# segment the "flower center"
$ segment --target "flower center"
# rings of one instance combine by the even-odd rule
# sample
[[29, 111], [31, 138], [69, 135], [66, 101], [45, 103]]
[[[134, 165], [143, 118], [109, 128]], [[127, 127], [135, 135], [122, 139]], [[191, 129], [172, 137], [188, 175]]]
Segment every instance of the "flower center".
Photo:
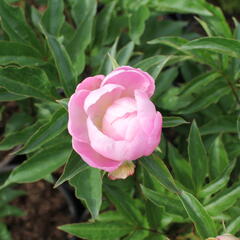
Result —
[[126, 97], [115, 100], [113, 103], [106, 111], [102, 122], [102, 132], [108, 136], [116, 140], [130, 140], [134, 134], [137, 130], [136, 118], [137, 114], [136, 107], [136, 103], [134, 99], [129, 97]]

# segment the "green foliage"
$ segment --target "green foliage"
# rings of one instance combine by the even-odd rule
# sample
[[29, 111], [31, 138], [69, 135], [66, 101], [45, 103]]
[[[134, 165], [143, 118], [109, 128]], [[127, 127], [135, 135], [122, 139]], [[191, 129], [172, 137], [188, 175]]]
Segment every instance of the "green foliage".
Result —
[[102, 201], [102, 181], [101, 177], [100, 170], [93, 168], [86, 168], [86, 169], [80, 172], [70, 179], [69, 182], [75, 189], [75, 193], [77, 198], [83, 200], [90, 212], [93, 218], [96, 218], [99, 213]]
[[[9, 203], [14, 199], [22, 195], [22, 191], [11, 189], [10, 185], [52, 178], [54, 171], [65, 165], [64, 170], [58, 180], [54, 181], [54, 188], [67, 181], [74, 190], [76, 196], [84, 205], [92, 217], [88, 222], [63, 225], [60, 229], [80, 238], [96, 240], [135, 240], [172, 239], [173, 234], [178, 239], [204, 239], [222, 234], [225, 231], [221, 221], [225, 222], [227, 232], [240, 236], [239, 226], [240, 178], [239, 172], [240, 100], [240, 24], [234, 19], [234, 26], [227, 21], [221, 9], [204, 0], [98, 0], [58, 0], [40, 1], [34, 6], [28, 1], [0, 0], [0, 100], [2, 104], [0, 114], [4, 129], [0, 144], [1, 156], [24, 155], [27, 159], [21, 163], [15, 160], [18, 166], [6, 174], [2, 174], [1, 167], [5, 172], [6, 157], [0, 163], [0, 218], [11, 215], [20, 216], [23, 212]], [[127, 65], [145, 70], [154, 77], [156, 87], [152, 100], [156, 107], [163, 117], [163, 131], [160, 144], [154, 153], [136, 161], [135, 175], [124, 180], [110, 181], [102, 171], [90, 167], [72, 150], [70, 137], [67, 132], [67, 110], [69, 98], [74, 92], [76, 87], [84, 78], [98, 74], [107, 74], [119, 65]], [[11, 236], [6, 225], [0, 221], [0, 239], [10, 240]], [[47, 3], [46, 11], [42, 12], [38, 7]], [[181, 231], [177, 232], [174, 226], [178, 226]]]
[[119, 238], [125, 235], [133, 230], [131, 226], [126, 224], [123, 222], [96, 222], [94, 223], [74, 224], [61, 226], [60, 229], [79, 237], [84, 238], [91, 240], [113, 240], [117, 238]]

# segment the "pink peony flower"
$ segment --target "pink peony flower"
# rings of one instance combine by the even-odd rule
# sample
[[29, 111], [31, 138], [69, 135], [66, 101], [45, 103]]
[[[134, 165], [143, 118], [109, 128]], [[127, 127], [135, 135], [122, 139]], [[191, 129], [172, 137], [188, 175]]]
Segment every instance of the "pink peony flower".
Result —
[[82, 158], [90, 166], [110, 172], [111, 179], [124, 178], [134, 173], [134, 164], [125, 164], [128, 162], [151, 154], [160, 142], [162, 123], [162, 118], [160, 113], [156, 111], [154, 104], [150, 100], [155, 88], [154, 79], [147, 73], [141, 70], [126, 66], [123, 66], [116, 69], [106, 76], [100, 75], [87, 78], [77, 86], [75, 93], [71, 97], [68, 106], [69, 117], [68, 126], [68, 130], [72, 137], [72, 142], [73, 148]]

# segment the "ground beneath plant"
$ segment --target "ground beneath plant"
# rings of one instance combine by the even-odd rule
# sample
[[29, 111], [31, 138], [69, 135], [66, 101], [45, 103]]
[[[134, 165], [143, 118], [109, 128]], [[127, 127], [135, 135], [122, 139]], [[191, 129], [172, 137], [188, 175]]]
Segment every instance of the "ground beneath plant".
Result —
[[26, 212], [26, 215], [21, 217], [9, 217], [5, 220], [12, 235], [12, 239], [17, 240], [70, 240], [72, 237], [57, 229], [57, 226], [72, 222], [72, 218], [69, 212], [65, 197], [61, 192], [56, 189], [53, 189], [52, 185], [44, 181], [40, 181], [36, 183], [24, 184], [18, 187], [26, 192], [25, 196], [20, 197], [14, 201], [13, 200], [13, 205], [17, 206]]

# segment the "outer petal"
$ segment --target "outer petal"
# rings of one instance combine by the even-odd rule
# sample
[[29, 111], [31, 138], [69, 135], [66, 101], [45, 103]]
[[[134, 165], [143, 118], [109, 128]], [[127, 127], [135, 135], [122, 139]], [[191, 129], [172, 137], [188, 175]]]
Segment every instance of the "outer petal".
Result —
[[68, 106], [69, 119], [68, 124], [68, 130], [71, 135], [79, 141], [88, 142], [88, 138], [87, 127], [86, 122], [87, 116], [83, 108], [84, 102], [89, 93], [89, 91], [85, 90], [80, 90], [72, 95], [69, 101]]
[[127, 96], [132, 95], [133, 95], [134, 91], [138, 89], [146, 93], [148, 97], [152, 96], [155, 89], [155, 85], [154, 80], [149, 74], [145, 72], [140, 69], [138, 69], [126, 66], [124, 66], [116, 69], [106, 76], [101, 85], [102, 86], [103, 86], [110, 83], [118, 84], [123, 86], [127, 89], [125, 91]]
[[147, 156], [151, 154], [159, 144], [160, 143], [162, 127], [162, 117], [160, 113], [158, 112], [157, 111], [155, 118], [153, 126], [152, 133], [150, 136], [148, 136], [146, 143], [149, 146], [145, 148], [145, 152], [144, 155]]
[[86, 163], [92, 167], [104, 170], [109, 172], [113, 171], [119, 167], [122, 163], [122, 162], [112, 160], [104, 157], [95, 151], [90, 145], [86, 143], [80, 142], [73, 138], [72, 140], [72, 144], [74, 149], [82, 158]]
[[90, 143], [92, 147], [95, 151], [108, 158], [118, 161], [134, 160], [144, 155], [146, 146], [145, 140], [147, 140], [146, 136], [141, 129], [137, 132], [137, 134], [134, 139], [130, 141], [124, 140], [118, 140], [118, 141], [111, 138], [102, 133], [94, 124], [90, 118], [88, 118], [87, 121], [88, 131], [89, 135]]
[[153, 131], [154, 122], [156, 117], [156, 110], [154, 105], [147, 96], [144, 92], [138, 91], [136, 89], [135, 93], [135, 97], [137, 106], [137, 114], [138, 120], [143, 130], [146, 134], [147, 135], [151, 136]]
[[101, 83], [105, 76], [103, 75], [95, 75], [97, 76], [89, 77], [85, 79], [79, 84], [78, 85], [76, 89], [76, 93], [77, 92], [80, 90], [87, 90], [91, 91], [99, 88], [101, 84]]

